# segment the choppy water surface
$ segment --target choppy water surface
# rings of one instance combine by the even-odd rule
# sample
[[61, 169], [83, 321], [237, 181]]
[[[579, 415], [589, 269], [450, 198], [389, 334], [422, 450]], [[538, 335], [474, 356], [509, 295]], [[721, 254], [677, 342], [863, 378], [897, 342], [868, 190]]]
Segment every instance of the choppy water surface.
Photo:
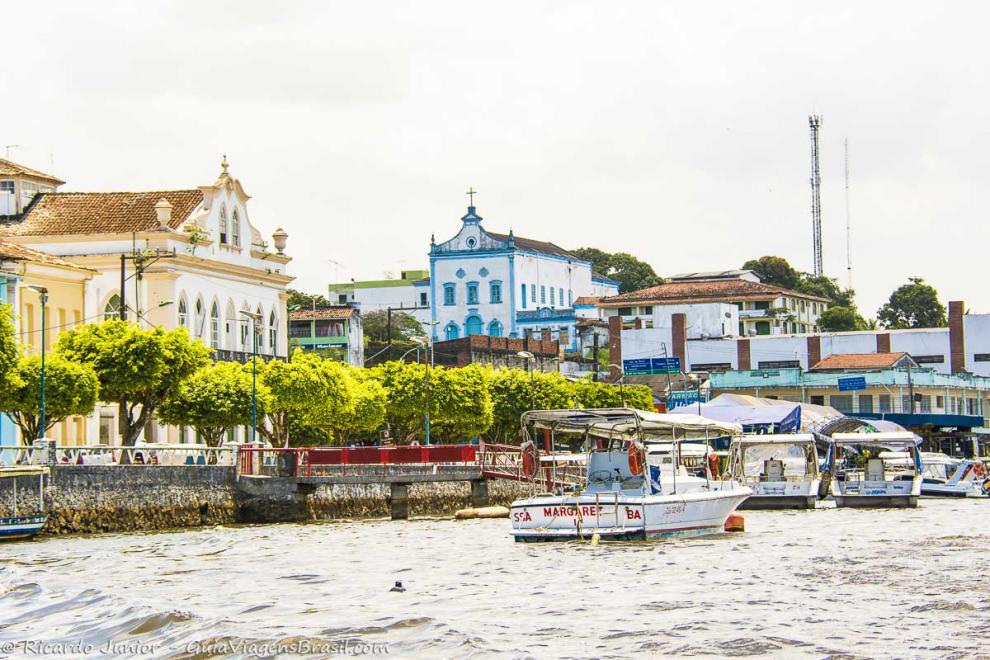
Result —
[[[924, 500], [920, 509], [879, 511], [745, 512], [748, 532], [703, 539], [615, 544], [516, 544], [508, 537], [508, 520], [365, 522], [218, 528], [172, 533], [61, 538], [0, 546], [0, 643], [29, 640], [103, 647], [112, 641], [131, 651], [137, 641], [156, 655], [183, 656], [209, 642], [232, 653], [244, 642], [387, 644], [392, 657], [536, 656], [621, 657], [636, 655], [796, 657], [978, 657], [990, 641], [990, 592], [987, 588], [990, 501]], [[389, 592], [394, 580], [404, 581], [406, 593]]]

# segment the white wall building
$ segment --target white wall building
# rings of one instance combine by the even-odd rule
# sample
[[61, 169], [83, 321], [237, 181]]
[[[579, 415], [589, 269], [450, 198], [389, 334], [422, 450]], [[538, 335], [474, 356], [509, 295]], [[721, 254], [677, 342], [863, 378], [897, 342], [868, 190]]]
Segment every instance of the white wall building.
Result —
[[403, 270], [398, 279], [390, 278], [381, 280], [355, 281], [329, 284], [328, 289], [330, 303], [334, 305], [353, 305], [363, 313], [375, 311], [384, 311], [390, 308], [403, 310], [425, 325], [431, 320], [429, 271], [424, 270]]
[[[279, 228], [272, 235], [274, 251], [256, 226], [250, 222], [247, 206], [249, 198], [238, 180], [230, 176], [225, 158], [218, 179], [212, 184], [186, 190], [122, 193], [42, 193], [16, 222], [3, 227], [3, 238], [57, 255], [97, 272], [86, 289], [86, 322], [117, 315], [123, 301], [128, 319], [138, 319], [149, 326], [184, 327], [213, 349], [217, 359], [247, 361], [252, 351], [251, 322], [242, 312], [261, 315], [258, 327], [258, 353], [267, 356], [287, 356], [286, 287], [293, 279], [286, 271], [290, 258], [284, 251], [287, 234]], [[90, 441], [115, 442], [117, 435], [116, 406], [100, 407], [87, 434]], [[149, 441], [178, 441], [178, 429], [148, 428]], [[125, 296], [121, 296], [121, 255], [125, 255]]]
[[431, 242], [430, 261], [430, 299], [435, 302], [431, 311], [435, 338], [446, 340], [473, 335], [541, 337], [545, 334], [560, 341], [562, 347], [572, 350], [577, 348], [575, 300], [582, 296], [613, 295], [618, 292], [618, 283], [593, 274], [589, 262], [552, 243], [517, 237], [510, 231], [507, 235], [490, 232], [481, 226], [482, 219], [472, 205], [461, 219], [462, 227], [454, 237], [442, 243]]

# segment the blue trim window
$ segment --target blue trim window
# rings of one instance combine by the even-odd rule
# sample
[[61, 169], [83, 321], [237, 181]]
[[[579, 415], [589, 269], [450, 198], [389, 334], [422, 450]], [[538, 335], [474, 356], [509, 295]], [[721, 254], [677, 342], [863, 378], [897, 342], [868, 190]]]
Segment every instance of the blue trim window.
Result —
[[550, 302], [551, 306], [555, 306], [555, 289], [552, 287], [550, 287]]
[[445, 331], [445, 339], [449, 341], [459, 338], [459, 331], [458, 327], [455, 323], [451, 322], [446, 326]]
[[541, 304], [546, 304], [546, 287], [541, 285], [540, 290], [540, 295], [541, 301], [540, 299]]
[[494, 304], [498, 304], [502, 303], [502, 285], [500, 281], [492, 281], [490, 284], [490, 303]]
[[527, 309], [527, 287], [525, 283], [521, 283], [521, 309]]
[[559, 288], [558, 291], [558, 299], [562, 307], [564, 304], [564, 292], [563, 288]]
[[531, 284], [530, 289], [531, 287], [531, 302], [536, 303], [537, 301], [537, 288], [535, 284]]
[[468, 336], [480, 335], [484, 334], [482, 319], [476, 315], [472, 315], [467, 318], [465, 324], [465, 335]]
[[456, 304], [455, 284], [451, 283], [446, 283], [443, 285], [444, 293], [444, 306], [452, 306]]
[[475, 305], [479, 304], [478, 286], [478, 282], [469, 282], [467, 285], [467, 304], [471, 305]]
[[492, 337], [501, 337], [503, 333], [502, 330], [502, 324], [497, 320], [492, 320], [489, 325], [489, 330], [488, 334]]

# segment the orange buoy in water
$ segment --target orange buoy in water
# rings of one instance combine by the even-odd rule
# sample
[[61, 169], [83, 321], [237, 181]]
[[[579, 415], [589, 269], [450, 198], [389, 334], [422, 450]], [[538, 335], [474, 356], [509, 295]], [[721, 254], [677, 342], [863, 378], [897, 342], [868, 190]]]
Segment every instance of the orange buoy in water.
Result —
[[745, 531], [745, 525], [744, 518], [741, 514], [733, 513], [728, 516], [723, 529], [727, 532], [741, 532]]

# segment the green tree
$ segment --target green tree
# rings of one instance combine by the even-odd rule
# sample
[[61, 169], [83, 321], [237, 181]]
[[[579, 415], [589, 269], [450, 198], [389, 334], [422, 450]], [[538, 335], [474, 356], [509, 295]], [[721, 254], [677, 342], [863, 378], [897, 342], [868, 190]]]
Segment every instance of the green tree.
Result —
[[666, 281], [655, 272], [652, 266], [632, 255], [624, 252], [608, 253], [596, 248], [579, 248], [571, 252], [576, 256], [591, 262], [593, 270], [620, 283], [619, 292], [624, 293], [644, 289], [662, 284]]
[[842, 306], [834, 306], [828, 308], [825, 312], [820, 315], [818, 319], [818, 325], [822, 331], [833, 332], [863, 330], [867, 329], [867, 323], [859, 313], [853, 308]]
[[[194, 428], [209, 446], [215, 447], [220, 445], [227, 430], [237, 426], [249, 426], [252, 422], [252, 378], [250, 367], [231, 362], [220, 362], [202, 368], [185, 380], [164, 402], [159, 412], [159, 418], [166, 423]], [[258, 422], [263, 421], [269, 394], [264, 384], [259, 384], [257, 391]]]
[[886, 328], [892, 329], [945, 327], [947, 324], [945, 307], [939, 302], [937, 291], [920, 277], [912, 277], [907, 284], [901, 286], [892, 293], [888, 301], [878, 310], [877, 319]]
[[647, 385], [631, 384], [626, 384], [621, 387], [616, 384], [592, 381], [589, 376], [573, 383], [574, 389], [579, 405], [583, 408], [606, 408], [625, 407], [652, 411], [654, 410], [652, 390]]
[[120, 402], [123, 419], [121, 430], [121, 445], [132, 446], [147, 422], [151, 419], [162, 402], [180, 386], [182, 382], [210, 361], [210, 350], [199, 341], [191, 339], [185, 327], [167, 331], [161, 328], [143, 329], [134, 324], [119, 320], [109, 320], [99, 324], [90, 324], [62, 333], [56, 351], [65, 358], [89, 365], [98, 376], [101, 400]]
[[267, 389], [270, 394], [266, 407], [266, 417], [269, 423], [264, 427], [259, 427], [259, 431], [273, 446], [280, 447], [288, 446], [292, 424], [317, 427], [324, 429], [331, 428], [333, 419], [347, 411], [353, 404], [353, 384], [343, 365], [297, 349], [288, 362], [272, 360], [259, 369], [259, 380]]
[[527, 372], [519, 369], [500, 369], [492, 372], [489, 377], [489, 389], [493, 405], [493, 424], [487, 436], [494, 441], [499, 442], [519, 439], [520, 419], [523, 413], [534, 408], [539, 409], [552, 409], [571, 408], [574, 404], [574, 389], [571, 383], [556, 372], [545, 373], [534, 372], [531, 379]]
[[353, 380], [353, 403], [349, 408], [331, 420], [332, 428], [329, 437], [338, 444], [355, 436], [367, 436], [381, 428], [386, 418], [387, 394], [385, 388], [378, 382], [365, 375], [362, 370], [352, 369], [350, 375]]
[[[20, 350], [17, 340], [15, 327], [13, 321], [13, 313], [10, 305], [3, 302], [0, 306], [0, 389], [8, 383], [13, 386], [17, 385], [15, 373], [19, 366]], [[27, 340], [28, 342], [35, 341], [33, 337]]]
[[421, 364], [392, 361], [378, 365], [368, 370], [369, 379], [379, 383], [386, 391], [387, 399], [386, 421], [397, 441], [401, 443], [407, 443], [421, 436], [423, 431], [423, 420], [426, 402], [426, 388], [425, 383], [426, 367]]
[[362, 316], [364, 335], [373, 342], [386, 343], [390, 334], [393, 341], [407, 341], [416, 336], [422, 336], [424, 332], [422, 326], [417, 319], [407, 312], [393, 311], [391, 315], [391, 333], [389, 333], [388, 316], [387, 310], [369, 312]]
[[461, 368], [451, 369], [431, 368], [430, 384], [431, 435], [441, 442], [460, 442], [486, 432], [493, 424], [493, 405], [488, 386], [488, 371], [477, 365], [469, 365]]
[[801, 278], [799, 272], [791, 266], [786, 259], [776, 256], [763, 256], [758, 259], [746, 261], [741, 268], [745, 270], [751, 270], [765, 283], [793, 290], [796, 289]]
[[[47, 356], [45, 364], [45, 432], [68, 417], [76, 415], [87, 415], [94, 409], [99, 393], [99, 381], [93, 367], [66, 359], [57, 354]], [[39, 355], [20, 358], [7, 388], [0, 389], [0, 409], [7, 413], [20, 429], [22, 443], [27, 444], [40, 437], [40, 390], [41, 360]]]
[[331, 304], [323, 294], [308, 294], [295, 289], [289, 288], [286, 291], [288, 295], [286, 303], [288, 308], [296, 306], [303, 309], [312, 309], [314, 304], [318, 307], [325, 307]]

